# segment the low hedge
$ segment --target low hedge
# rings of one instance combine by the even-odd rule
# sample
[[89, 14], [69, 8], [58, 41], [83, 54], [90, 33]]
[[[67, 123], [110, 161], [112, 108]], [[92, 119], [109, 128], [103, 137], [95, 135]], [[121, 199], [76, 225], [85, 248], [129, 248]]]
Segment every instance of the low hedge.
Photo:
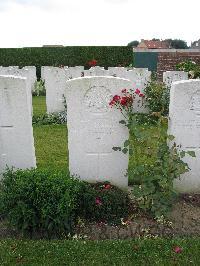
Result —
[[133, 63], [133, 54], [132, 47], [124, 46], [69, 46], [65, 47], [48, 47], [26, 48], [0, 48], [0, 65], [5, 66], [15, 66], [17, 65], [21, 67], [26, 66], [31, 66], [33, 65], [37, 67], [37, 77], [40, 78], [41, 74], [41, 66], [57, 66], [61, 65], [70, 66], [76, 66], [78, 65], [88, 67], [88, 62], [93, 59], [97, 60], [97, 65], [106, 67], [113, 66], [127, 66]]

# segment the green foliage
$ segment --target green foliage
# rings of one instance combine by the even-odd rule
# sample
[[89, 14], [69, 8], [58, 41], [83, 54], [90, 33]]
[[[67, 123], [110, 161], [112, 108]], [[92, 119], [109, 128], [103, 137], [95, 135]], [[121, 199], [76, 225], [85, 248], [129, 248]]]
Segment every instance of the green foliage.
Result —
[[200, 65], [198, 65], [193, 61], [184, 61], [186, 62], [182, 62], [176, 65], [177, 70], [179, 70], [183, 71], [188, 72], [190, 80], [191, 79], [193, 79], [200, 78]]
[[32, 93], [33, 96], [46, 96], [45, 82], [42, 80], [38, 80], [40, 81], [36, 81], [34, 85], [34, 89]]
[[129, 199], [127, 193], [112, 185], [107, 182], [102, 183], [90, 184], [71, 177], [67, 174], [63, 172], [54, 170], [41, 170], [36, 169], [28, 170], [18, 170], [14, 172], [13, 169], [7, 169], [0, 184], [0, 212], [2, 217], [8, 220], [10, 224], [25, 234], [32, 236], [39, 234], [43, 236], [48, 236], [49, 238], [66, 236], [69, 233], [73, 233], [73, 230], [79, 219], [84, 220], [102, 222], [117, 223], [121, 222], [121, 218], [127, 217], [128, 213]]
[[170, 44], [171, 48], [178, 49], [187, 49], [188, 47], [186, 41], [178, 39], [165, 39], [165, 41], [166, 41]]
[[162, 82], [159, 82], [154, 80], [149, 83], [145, 89], [145, 94], [148, 104], [148, 106], [151, 112], [161, 112], [165, 115], [168, 114], [169, 108], [169, 91]]
[[67, 115], [66, 111], [62, 111], [64, 112], [58, 112], [47, 114], [42, 115], [38, 116], [33, 115], [32, 120], [32, 124], [35, 125], [51, 125], [62, 124], [66, 123], [67, 119]]
[[128, 46], [134, 47], [137, 47], [139, 43], [139, 41], [135, 40], [130, 42], [129, 41]]
[[8, 169], [3, 175], [3, 180], [1, 181], [0, 194], [0, 213], [14, 226], [19, 230], [25, 233], [29, 233], [31, 235], [36, 232], [40, 232], [49, 236], [59, 236], [72, 232], [73, 226], [75, 223], [77, 215], [77, 205], [83, 183], [64, 174], [62, 172], [45, 170], [17, 170], [16, 172]]
[[128, 216], [129, 199], [127, 193], [112, 185], [108, 182], [101, 182], [94, 184], [88, 184], [88, 186], [85, 186], [85, 191], [82, 192], [82, 197], [80, 202], [80, 206], [79, 215], [85, 219], [89, 221], [103, 222], [112, 223], [120, 223], [122, 218], [124, 218]]
[[0, 48], [0, 65], [5, 66], [19, 65], [21, 67], [26, 66], [33, 65], [37, 67], [37, 76], [39, 79], [41, 75], [40, 70], [40, 66], [61, 66], [59, 65], [74, 66], [80, 65], [88, 67], [88, 61], [93, 59], [97, 60], [97, 65], [106, 67], [113, 66], [127, 66], [133, 62], [133, 56], [132, 47], [124, 46], [70, 46], [66, 47], [51, 47], [29, 48]]
[[[129, 168], [129, 178], [131, 178], [133, 185], [133, 194], [140, 208], [150, 212], [155, 216], [166, 215], [172, 206], [173, 202], [176, 197], [176, 193], [173, 188], [173, 181], [181, 175], [189, 170], [187, 164], [181, 161], [185, 154], [181, 154], [182, 151], [175, 144], [170, 146], [166, 145], [168, 140], [174, 141], [172, 136], [168, 136], [165, 128], [166, 124], [166, 119], [160, 116], [157, 125], [157, 130], [150, 136], [148, 132], [136, 126], [136, 121], [133, 120], [131, 125], [129, 126], [131, 137], [130, 146], [132, 148], [136, 162], [132, 168]], [[145, 164], [141, 164], [137, 159], [140, 155], [140, 145], [142, 148]], [[144, 144], [149, 137], [151, 137], [152, 144], [151, 146], [147, 146]], [[147, 157], [155, 157], [154, 161], [149, 161]]]

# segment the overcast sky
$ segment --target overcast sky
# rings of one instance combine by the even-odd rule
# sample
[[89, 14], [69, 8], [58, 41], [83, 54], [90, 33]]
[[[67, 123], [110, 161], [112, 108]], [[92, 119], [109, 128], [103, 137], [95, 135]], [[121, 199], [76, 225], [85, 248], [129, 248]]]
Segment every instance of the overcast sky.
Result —
[[66, 46], [85, 45], [125, 45], [132, 40], [149, 39], [156, 37], [161, 39], [170, 38], [184, 39], [189, 43], [200, 38], [200, 0], [192, 0], [188, 1], [180, 0], [0, 0], [0, 47], [30, 47], [41, 46], [47, 44], [61, 44]]

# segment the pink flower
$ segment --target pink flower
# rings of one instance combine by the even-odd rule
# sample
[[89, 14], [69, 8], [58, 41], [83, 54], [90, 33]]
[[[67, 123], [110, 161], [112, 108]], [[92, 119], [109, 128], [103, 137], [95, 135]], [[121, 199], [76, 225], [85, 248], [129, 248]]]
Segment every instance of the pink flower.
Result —
[[142, 92], [141, 94], [140, 92], [139, 97], [144, 97], [145, 96]]
[[139, 95], [140, 94], [140, 90], [138, 89], [137, 89], [134, 91], [136, 92], [134, 93]]
[[181, 253], [182, 252], [182, 248], [178, 246], [174, 247], [174, 252], [177, 253]]
[[100, 198], [98, 197], [96, 197], [95, 201], [96, 205], [102, 205], [102, 202]]
[[110, 189], [111, 187], [111, 185], [109, 184], [105, 184], [104, 187], [104, 189]]

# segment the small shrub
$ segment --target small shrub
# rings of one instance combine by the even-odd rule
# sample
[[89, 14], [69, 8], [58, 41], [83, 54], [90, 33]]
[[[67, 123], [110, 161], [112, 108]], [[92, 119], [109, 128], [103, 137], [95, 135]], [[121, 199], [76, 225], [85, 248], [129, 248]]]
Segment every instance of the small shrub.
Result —
[[55, 113], [40, 115], [42, 116], [33, 116], [32, 119], [32, 124], [35, 125], [48, 125], [65, 124], [67, 121], [67, 112], [66, 110], [64, 111]]
[[200, 65], [196, 64], [196, 62], [192, 61], [184, 61], [186, 62], [182, 62], [176, 65], [177, 70], [179, 70], [183, 71], [188, 72], [189, 78], [191, 79], [195, 79], [200, 78]]
[[63, 234], [71, 233], [76, 222], [77, 212], [78, 207], [77, 205], [81, 190], [84, 183], [72, 178], [61, 172], [42, 170], [18, 170], [15, 172], [9, 169], [3, 174], [3, 178], [1, 182], [0, 197], [0, 212], [4, 218], [8, 220], [12, 226], [25, 233], [29, 233], [31, 235], [36, 232], [40, 232], [45, 235], [52, 236], [60, 236]]
[[157, 81], [153, 81], [149, 83], [145, 90], [145, 94], [148, 104], [148, 106], [151, 112], [161, 112], [165, 115], [168, 114], [169, 108], [169, 91], [165, 86], [163, 83]]
[[17, 229], [25, 234], [29, 234], [30, 237], [35, 236], [46, 236], [50, 238], [55, 237], [61, 237], [69, 234], [73, 234], [73, 230], [80, 218], [84, 220], [91, 221], [116, 223], [128, 215], [128, 210], [129, 200], [127, 194], [118, 188], [109, 184], [108, 182], [104, 183], [90, 184], [71, 177], [61, 172], [56, 171], [32, 169], [33, 170], [18, 170], [14, 173], [13, 169], [9, 169], [3, 174], [3, 178], [0, 184], [0, 208], [1, 218], [7, 219], [9, 223]]
[[[168, 141], [173, 141], [173, 136], [168, 136], [166, 128], [167, 127], [166, 118], [160, 116], [157, 123], [156, 131], [150, 135], [148, 131], [142, 129], [137, 127], [136, 124], [130, 130], [132, 137], [130, 144], [130, 147], [133, 151], [134, 158], [136, 158], [136, 162], [133, 167], [129, 167], [129, 177], [132, 181], [134, 198], [140, 208], [151, 213], [154, 216], [167, 215], [179, 193], [174, 190], [173, 184], [174, 180], [180, 178], [180, 175], [190, 170], [189, 167], [182, 159], [185, 155], [181, 148], [175, 145], [167, 146]], [[140, 146], [142, 146], [142, 155], [147, 158], [143, 164], [139, 161], [137, 164], [137, 159], [141, 154], [141, 150]], [[151, 137], [151, 146], [145, 146], [145, 140]], [[154, 157], [154, 160], [149, 160], [150, 157]], [[191, 152], [187, 153], [191, 155]]]
[[83, 218], [89, 221], [105, 222], [110, 223], [118, 223], [122, 220], [120, 219], [128, 216], [129, 199], [127, 193], [114, 186], [107, 182], [101, 183], [102, 182], [94, 184], [88, 184], [85, 191], [82, 195], [80, 206], [80, 213]]
[[32, 92], [32, 96], [46, 96], [45, 82], [42, 80], [38, 81], [36, 81], [34, 85], [34, 90]]

